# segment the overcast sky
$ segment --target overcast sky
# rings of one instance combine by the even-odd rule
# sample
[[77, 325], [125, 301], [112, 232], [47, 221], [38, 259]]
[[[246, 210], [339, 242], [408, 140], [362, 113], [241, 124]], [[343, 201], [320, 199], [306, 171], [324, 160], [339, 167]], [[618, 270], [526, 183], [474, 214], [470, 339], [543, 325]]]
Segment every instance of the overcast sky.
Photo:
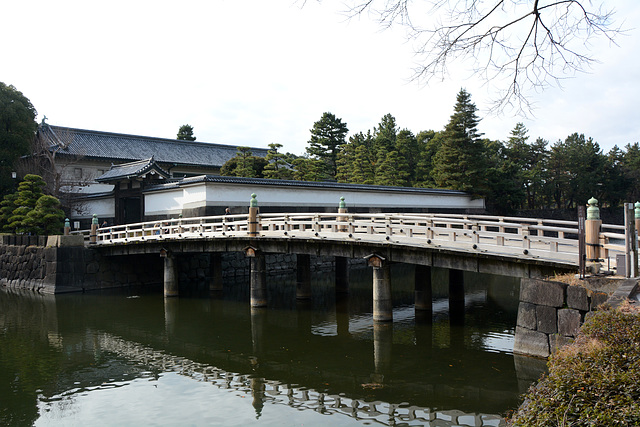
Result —
[[453, 111], [456, 95], [462, 87], [470, 93], [482, 119], [478, 129], [491, 139], [506, 140], [517, 121], [526, 124], [531, 140], [541, 136], [552, 143], [576, 131], [594, 138], [606, 152], [614, 145], [640, 142], [639, 104], [640, 100], [640, 32], [633, 27], [640, 21], [640, 1], [620, 0], [615, 2], [617, 20], [631, 30], [617, 40], [619, 47], [602, 43], [594, 47], [599, 63], [590, 72], [565, 81], [563, 89], [549, 89], [530, 98], [538, 105], [531, 119], [511, 115], [489, 116], [483, 113], [494, 94], [477, 80], [453, 77], [443, 82], [432, 82], [428, 85], [409, 82], [416, 59], [401, 30], [383, 31], [369, 18], [347, 21], [337, 0], [309, 1], [303, 9], [296, 0], [108, 1], [2, 1], [0, 81], [13, 85], [31, 100], [39, 114], [38, 121], [46, 114], [49, 124], [102, 131], [174, 138], [181, 124], [191, 124], [198, 141], [265, 147], [271, 142], [281, 143], [286, 151], [302, 155], [309, 139], [309, 129], [327, 110], [346, 122], [351, 133], [372, 129], [387, 112], [395, 116], [398, 126], [417, 133], [422, 130], [442, 130]]

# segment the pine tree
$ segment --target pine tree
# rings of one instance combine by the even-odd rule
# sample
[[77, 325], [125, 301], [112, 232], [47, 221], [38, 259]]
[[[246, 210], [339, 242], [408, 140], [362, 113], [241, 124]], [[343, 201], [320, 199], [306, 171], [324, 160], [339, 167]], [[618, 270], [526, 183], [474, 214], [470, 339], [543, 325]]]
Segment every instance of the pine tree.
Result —
[[462, 88], [457, 96], [454, 112], [444, 130], [442, 144], [435, 156], [433, 164], [432, 177], [438, 187], [469, 192], [475, 194], [483, 194], [486, 190], [486, 183], [483, 174], [485, 169], [483, 147], [480, 141], [481, 134], [477, 130], [479, 119], [476, 114], [477, 110], [475, 104], [471, 102], [470, 94]]
[[25, 222], [28, 214], [34, 209], [38, 200], [43, 194], [42, 190], [46, 185], [43, 179], [37, 175], [27, 174], [18, 186], [17, 192], [17, 196], [14, 203], [16, 207], [12, 212], [8, 219], [8, 229], [16, 233], [24, 233], [35, 232]]
[[307, 153], [313, 158], [321, 160], [324, 164], [323, 170], [324, 179], [335, 179], [337, 174], [337, 160], [338, 154], [341, 149], [346, 143], [345, 139], [348, 132], [347, 124], [330, 112], [325, 112], [319, 121], [315, 122], [311, 131], [311, 137], [308, 142]]
[[417, 163], [420, 156], [417, 139], [409, 129], [404, 129], [397, 133], [395, 146], [398, 153], [398, 170], [406, 177], [405, 185], [414, 185], [416, 181]]
[[52, 196], [46, 195], [42, 195], [37, 201], [34, 209], [27, 214], [24, 223], [26, 228], [33, 234], [44, 235], [60, 234], [63, 230], [65, 214], [60, 207], [60, 203], [58, 199]]
[[291, 179], [293, 174], [292, 171], [291, 166], [287, 159], [287, 156], [278, 151], [282, 146], [282, 144], [275, 143], [271, 143], [266, 157], [268, 163], [265, 167], [263, 173], [265, 178], [276, 179]]
[[379, 153], [379, 159], [376, 166], [375, 182], [377, 185], [392, 186], [406, 186], [407, 173], [398, 167], [400, 163], [399, 154], [396, 150], [386, 153], [382, 149]]
[[376, 157], [379, 155], [380, 151], [384, 151], [385, 154], [394, 150], [396, 146], [396, 139], [398, 130], [395, 117], [390, 114], [387, 114], [382, 117], [380, 122], [374, 130], [374, 149]]
[[196, 138], [193, 134], [193, 127], [187, 124], [180, 126], [177, 136], [177, 140], [195, 141], [197, 139]]

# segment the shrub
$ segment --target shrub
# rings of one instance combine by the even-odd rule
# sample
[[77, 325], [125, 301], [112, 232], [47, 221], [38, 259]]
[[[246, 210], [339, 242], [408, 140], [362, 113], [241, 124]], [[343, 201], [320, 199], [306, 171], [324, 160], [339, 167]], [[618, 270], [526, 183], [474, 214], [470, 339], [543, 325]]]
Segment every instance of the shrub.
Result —
[[640, 426], [640, 316], [637, 312], [626, 310], [602, 310], [594, 313], [585, 323], [575, 343], [560, 350], [549, 359], [549, 372], [538, 384], [531, 387], [518, 411], [509, 419], [511, 426]]

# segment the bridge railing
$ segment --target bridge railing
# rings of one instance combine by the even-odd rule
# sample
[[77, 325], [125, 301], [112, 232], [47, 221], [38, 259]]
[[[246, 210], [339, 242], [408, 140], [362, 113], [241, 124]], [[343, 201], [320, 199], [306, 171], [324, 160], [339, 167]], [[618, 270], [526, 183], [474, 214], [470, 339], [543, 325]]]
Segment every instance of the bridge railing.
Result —
[[[358, 241], [422, 247], [429, 247], [525, 258], [537, 258], [578, 265], [578, 221], [569, 221], [498, 216], [442, 214], [303, 213], [267, 213], [258, 215], [258, 237], [322, 239], [342, 241]], [[170, 239], [216, 238], [230, 236], [244, 237], [249, 235], [249, 214], [237, 214], [202, 217], [180, 218], [137, 223], [99, 228], [96, 237], [96, 244], [111, 244]], [[615, 258], [616, 253], [624, 253], [624, 226], [602, 225], [600, 243], [606, 258]]]

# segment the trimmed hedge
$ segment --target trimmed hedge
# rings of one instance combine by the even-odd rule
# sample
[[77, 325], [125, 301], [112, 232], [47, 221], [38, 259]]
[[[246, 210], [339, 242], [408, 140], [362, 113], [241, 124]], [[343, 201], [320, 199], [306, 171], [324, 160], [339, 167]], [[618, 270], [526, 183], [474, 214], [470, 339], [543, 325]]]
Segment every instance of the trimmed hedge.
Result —
[[521, 407], [508, 420], [510, 425], [534, 427], [543, 426], [640, 426], [640, 315], [632, 310], [610, 310], [596, 311], [584, 324], [576, 341], [553, 354], [549, 361], [549, 373], [537, 384], [530, 388]]

